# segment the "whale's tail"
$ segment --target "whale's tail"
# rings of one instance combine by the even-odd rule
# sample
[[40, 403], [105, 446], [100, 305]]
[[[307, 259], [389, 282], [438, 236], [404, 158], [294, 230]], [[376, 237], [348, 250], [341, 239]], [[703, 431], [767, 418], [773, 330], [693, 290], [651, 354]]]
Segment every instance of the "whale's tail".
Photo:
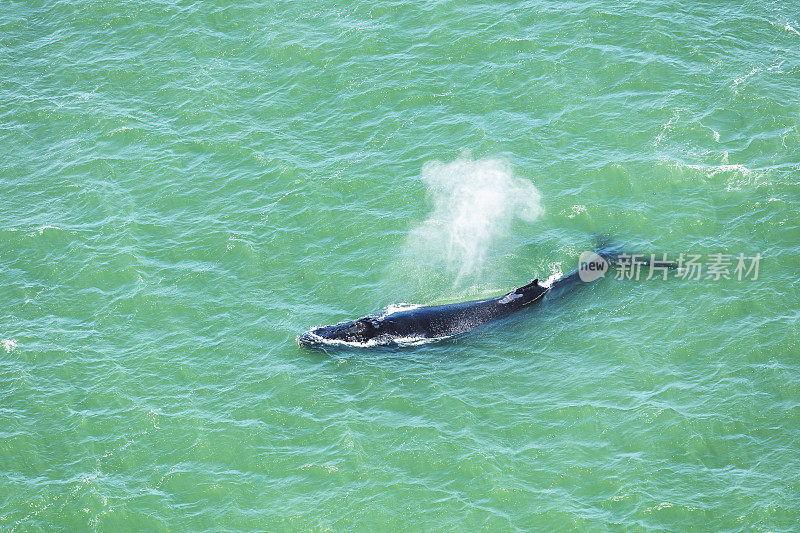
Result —
[[[595, 236], [595, 252], [610, 264], [617, 266], [622, 266], [636, 264], [643, 266], [650, 266], [652, 257], [650, 254], [637, 254], [623, 248], [608, 235], [601, 234]], [[663, 261], [656, 260], [656, 264], [672, 269], [678, 269], [677, 263], [671, 262], [664, 263]]]
[[633, 254], [627, 252], [614, 240], [608, 234], [597, 234], [594, 239], [594, 252], [611, 264], [615, 264], [619, 261], [620, 257], [624, 258], [633, 256]]
[[[651, 264], [651, 256], [647, 254], [638, 254], [630, 252], [621, 246], [608, 235], [595, 235], [594, 252], [588, 251], [581, 255], [578, 269], [552, 282], [549, 292], [551, 297], [561, 294], [568, 288], [597, 280], [605, 276], [606, 269], [611, 266], [622, 268], [637, 268], [646, 267]], [[675, 269], [679, 266], [673, 262], [665, 263], [656, 259], [654, 264], [671, 269]], [[587, 256], [584, 263], [584, 254]]]

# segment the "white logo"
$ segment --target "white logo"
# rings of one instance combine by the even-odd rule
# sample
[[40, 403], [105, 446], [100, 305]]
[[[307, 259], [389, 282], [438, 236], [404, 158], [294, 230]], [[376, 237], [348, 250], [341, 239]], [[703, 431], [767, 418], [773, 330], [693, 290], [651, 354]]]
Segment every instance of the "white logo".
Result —
[[608, 269], [608, 262], [602, 257], [595, 252], [591, 251], [585, 251], [580, 254], [579, 259], [578, 273], [582, 282], [591, 282], [603, 277]]

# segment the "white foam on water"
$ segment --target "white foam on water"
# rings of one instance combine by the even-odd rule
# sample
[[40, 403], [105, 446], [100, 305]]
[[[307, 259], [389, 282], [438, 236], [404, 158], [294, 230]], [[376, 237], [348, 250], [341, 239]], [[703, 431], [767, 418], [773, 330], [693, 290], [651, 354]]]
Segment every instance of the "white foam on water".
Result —
[[578, 215], [587, 211], [587, 209], [585, 205], [573, 205], [571, 208], [571, 214], [567, 215], [569, 219], [570, 218], [574, 218]]
[[734, 87], [737, 86], [746, 80], [751, 77], [759, 71], [759, 68], [755, 67], [757, 68], [752, 68], [750, 72], [749, 73], [738, 78], [734, 80], [733, 85], [734, 83]]
[[433, 337], [433, 338], [417, 336], [384, 338], [377, 337], [364, 342], [359, 342], [345, 341], [337, 339], [328, 339], [315, 334], [311, 331], [306, 333], [312, 338], [314, 344], [324, 346], [336, 347], [365, 348], [380, 346], [417, 346], [450, 338], [450, 336]]
[[63, 229], [59, 227], [54, 225], [51, 225], [47, 224], [49, 225], [44, 225], [38, 228], [37, 229], [39, 235], [43, 235], [45, 231], [49, 229], [54, 230], [59, 230]]
[[4, 339], [0, 342], [6, 351], [6, 353], [10, 353], [10, 352], [18, 347], [18, 345], [16, 341], [12, 339]]
[[662, 159], [659, 164], [665, 164], [670, 165], [676, 168], [682, 168], [689, 169], [703, 173], [707, 179], [713, 178], [718, 174], [727, 175], [726, 186], [726, 191], [739, 190], [747, 187], [751, 187], [768, 184], [769, 174], [761, 170], [753, 170], [741, 164], [732, 164], [728, 163], [728, 155], [726, 151], [723, 155], [721, 164], [714, 165], [704, 164], [692, 164]]
[[554, 265], [552, 274], [545, 281], [540, 283], [540, 286], [545, 287], [550, 287], [552, 284], [563, 276], [563, 273], [561, 269], [560, 265]]
[[669, 121], [662, 125], [662, 129], [654, 142], [654, 146], [658, 147], [665, 135], [671, 131], [672, 127], [680, 118], [680, 114], [677, 109], [673, 110], [673, 114]]
[[407, 257], [443, 269], [456, 276], [456, 280], [481, 271], [492, 246], [508, 233], [512, 220], [517, 219], [533, 222], [544, 213], [541, 194], [532, 183], [514, 175], [510, 163], [498, 158], [473, 159], [468, 156], [463, 156], [451, 162], [431, 161], [422, 166], [422, 179], [427, 186], [432, 209], [428, 217], [410, 232], [406, 240], [405, 249]]
[[749, 175], [752, 171], [743, 165], [739, 164], [702, 165], [696, 164], [683, 164], [684, 167], [705, 172], [710, 177], [722, 172], [739, 172], [745, 176]]
[[778, 70], [778, 72], [783, 72], [780, 70], [785, 61], [786, 60], [781, 60], [780, 62], [767, 68], [768, 71]]

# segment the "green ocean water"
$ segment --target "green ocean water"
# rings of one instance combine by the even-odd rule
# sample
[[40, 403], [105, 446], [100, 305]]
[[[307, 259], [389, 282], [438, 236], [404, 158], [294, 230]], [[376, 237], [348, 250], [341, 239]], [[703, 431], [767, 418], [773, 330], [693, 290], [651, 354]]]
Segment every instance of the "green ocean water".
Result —
[[[800, 526], [800, 277], [800, 6], [795, 2], [401, 2], [74, 2], [2, 1], [0, 17], [0, 529], [15, 531], [551, 530], [796, 531]], [[508, 319], [450, 340], [402, 349], [313, 351], [298, 347], [294, 337], [312, 327], [361, 316], [400, 303], [440, 303], [497, 295], [531, 280], [571, 270], [599, 232], [642, 253], [762, 255], [758, 279], [604, 279]]]

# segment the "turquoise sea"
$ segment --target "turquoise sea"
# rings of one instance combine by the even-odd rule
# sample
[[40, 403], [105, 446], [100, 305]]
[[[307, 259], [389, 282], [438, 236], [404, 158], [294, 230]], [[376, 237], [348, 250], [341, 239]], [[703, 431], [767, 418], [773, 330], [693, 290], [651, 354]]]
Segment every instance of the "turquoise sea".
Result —
[[[382, 0], [347, 2], [4, 0], [0, 5], [0, 529], [11, 531], [798, 531], [800, 520], [800, 8], [796, 0], [491, 2]], [[713, 253], [731, 257], [730, 279], [605, 278], [505, 320], [446, 341], [403, 348], [307, 350], [294, 339], [308, 328], [363, 316], [401, 303], [432, 304], [487, 297], [573, 269], [598, 234], [607, 234], [635, 253], [698, 254], [707, 267]], [[757, 279], [733, 275], [738, 255], [761, 256]]]

